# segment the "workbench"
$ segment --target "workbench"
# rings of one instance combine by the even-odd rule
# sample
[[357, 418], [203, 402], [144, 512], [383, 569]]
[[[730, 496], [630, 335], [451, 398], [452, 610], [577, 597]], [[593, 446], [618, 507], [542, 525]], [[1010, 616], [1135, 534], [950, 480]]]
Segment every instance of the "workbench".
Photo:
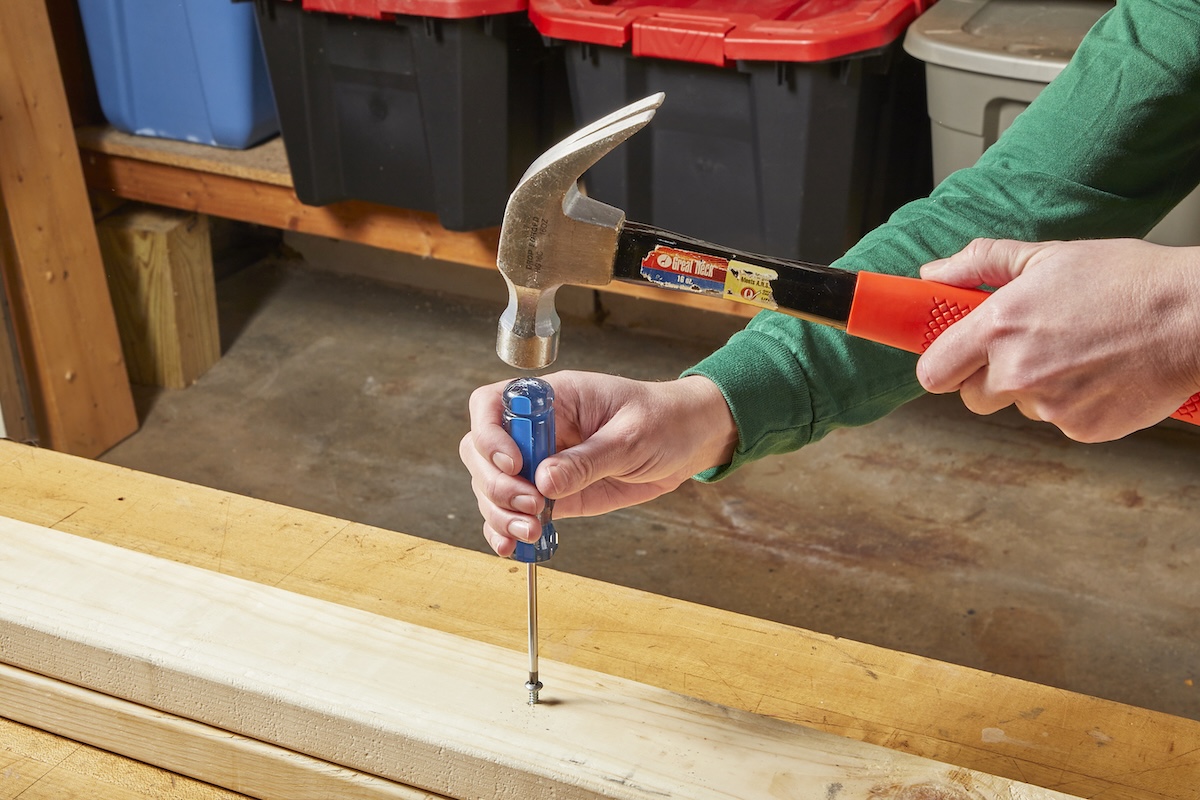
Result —
[[[955, 765], [1086, 797], [1200, 799], [1200, 723], [568, 575], [545, 569], [542, 651], [544, 658]], [[498, 559], [409, 536], [53, 452], [0, 441], [0, 515], [322, 599], [511, 650], [518, 666], [526, 640], [522, 615], [496, 599], [522, 591], [514, 566]], [[157, 797], [168, 784], [174, 797], [227, 798], [230, 793], [6, 721], [1, 727], [0, 797], [54, 796], [21, 791], [34, 784], [61, 792], [58, 796]]]

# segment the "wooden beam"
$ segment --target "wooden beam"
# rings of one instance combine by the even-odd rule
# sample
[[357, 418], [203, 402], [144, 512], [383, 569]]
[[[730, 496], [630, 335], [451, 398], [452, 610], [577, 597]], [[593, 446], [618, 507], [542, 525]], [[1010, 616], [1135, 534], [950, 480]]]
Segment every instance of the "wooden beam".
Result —
[[[172, 772], [264, 800], [445, 800], [435, 795], [341, 767], [258, 741], [0, 663], [0, 703], [4, 717], [132, 758], [145, 764], [166, 765]], [[82, 785], [70, 796], [85, 796], [91, 793]], [[0, 798], [6, 796], [0, 781]]]
[[93, 800], [251, 800], [247, 796], [113, 753], [52, 734], [37, 728], [0, 718], [0, 798], [7, 800], [74, 800], [81, 798]]
[[544, 705], [526, 706], [520, 669], [504, 669], [512, 654], [493, 646], [18, 521], [0, 518], [0, 654], [13, 666], [349, 768], [451, 797], [515, 796], [524, 798], [811, 797], [861, 798], [934, 796], [951, 800], [1063, 800], [1067, 795], [957, 768], [562, 664], [545, 664]]
[[137, 384], [179, 389], [188, 387], [218, 361], [221, 356], [211, 242], [205, 215], [137, 205], [106, 216], [96, 226], [130, 380]]
[[0, 200], [8, 221], [0, 237], [9, 240], [5, 250], [13, 254], [5, 275], [29, 383], [31, 399], [45, 446], [81, 455], [96, 456], [135, 430], [137, 422], [94, 230], [44, 2], [0, 3], [0, 172]]
[[[495, 269], [498, 228], [467, 232], [452, 232], [442, 228], [433, 214], [351, 200], [320, 207], [304, 205], [295, 197], [281, 144], [277, 139], [245, 153], [216, 152], [188, 143], [140, 141], [107, 129], [87, 128], [78, 132], [87, 183], [95, 191], [110, 192], [120, 197], [283, 229], [339, 239], [476, 267]], [[758, 311], [742, 304], [615, 281], [602, 288], [603, 292], [748, 318]]]

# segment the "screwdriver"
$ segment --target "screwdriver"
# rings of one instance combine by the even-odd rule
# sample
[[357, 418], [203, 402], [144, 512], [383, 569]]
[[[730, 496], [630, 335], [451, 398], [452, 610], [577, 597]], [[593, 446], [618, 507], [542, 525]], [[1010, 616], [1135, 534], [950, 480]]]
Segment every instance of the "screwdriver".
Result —
[[[503, 426], [517, 445], [522, 457], [521, 477], [533, 483], [536, 470], [543, 459], [555, 452], [554, 391], [547, 382], [539, 378], [523, 377], [512, 380], [505, 388], [503, 394]], [[541, 533], [539, 539], [534, 543], [517, 542], [512, 558], [527, 565], [529, 674], [525, 687], [528, 692], [528, 703], [533, 706], [539, 702], [539, 693], [543, 687], [538, 675], [537, 564], [548, 561], [557, 549], [558, 539], [552, 519], [553, 501], [547, 500], [539, 518]]]

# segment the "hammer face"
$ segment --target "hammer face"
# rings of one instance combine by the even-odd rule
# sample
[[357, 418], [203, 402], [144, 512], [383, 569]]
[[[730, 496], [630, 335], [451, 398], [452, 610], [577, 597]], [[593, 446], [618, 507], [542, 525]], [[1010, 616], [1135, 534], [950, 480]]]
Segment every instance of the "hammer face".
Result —
[[576, 183], [586, 169], [650, 121], [663, 96], [658, 94], [622, 109], [578, 131], [543, 154], [530, 167], [508, 200], [501, 231], [496, 265], [510, 287], [510, 302], [499, 323], [497, 351], [504, 362], [521, 369], [536, 370], [548, 366], [556, 358], [559, 320], [554, 308], [554, 294], [562, 284], [596, 286], [610, 283], [619, 234], [625, 218], [623, 211], [583, 196]]
[[[498, 256], [498, 265], [509, 286], [509, 304], [500, 320], [496, 352], [506, 364], [524, 370], [538, 370], [549, 366], [556, 359], [560, 322], [555, 307], [555, 294], [562, 285], [601, 286], [612, 282], [614, 260], [620, 231], [625, 217], [620, 210], [583, 196], [573, 182], [565, 194], [548, 212], [543, 197], [529, 194], [519, 199], [515, 192], [507, 207]], [[513, 203], [526, 199], [534, 202]]]
[[506, 364], [522, 370], [533, 371], [541, 370], [552, 364], [557, 355], [560, 321], [555, 309], [555, 297], [557, 286], [546, 290], [528, 288], [509, 283], [509, 304], [500, 318], [497, 337], [497, 354]]

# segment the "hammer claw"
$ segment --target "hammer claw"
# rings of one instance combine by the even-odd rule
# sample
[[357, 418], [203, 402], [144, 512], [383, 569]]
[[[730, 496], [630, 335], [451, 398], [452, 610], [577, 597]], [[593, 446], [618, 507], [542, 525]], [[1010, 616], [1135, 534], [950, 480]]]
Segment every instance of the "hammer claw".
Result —
[[665, 93], [658, 92], [615, 111], [571, 134], [537, 158], [525, 172], [518, 184], [518, 188], [528, 180], [544, 171], [549, 167], [584, 152], [591, 152], [596, 144], [602, 142], [608, 145], [599, 149], [594, 158], [575, 175], [575, 181], [588, 168], [612, 149], [650, 122], [655, 112], [665, 98]]

